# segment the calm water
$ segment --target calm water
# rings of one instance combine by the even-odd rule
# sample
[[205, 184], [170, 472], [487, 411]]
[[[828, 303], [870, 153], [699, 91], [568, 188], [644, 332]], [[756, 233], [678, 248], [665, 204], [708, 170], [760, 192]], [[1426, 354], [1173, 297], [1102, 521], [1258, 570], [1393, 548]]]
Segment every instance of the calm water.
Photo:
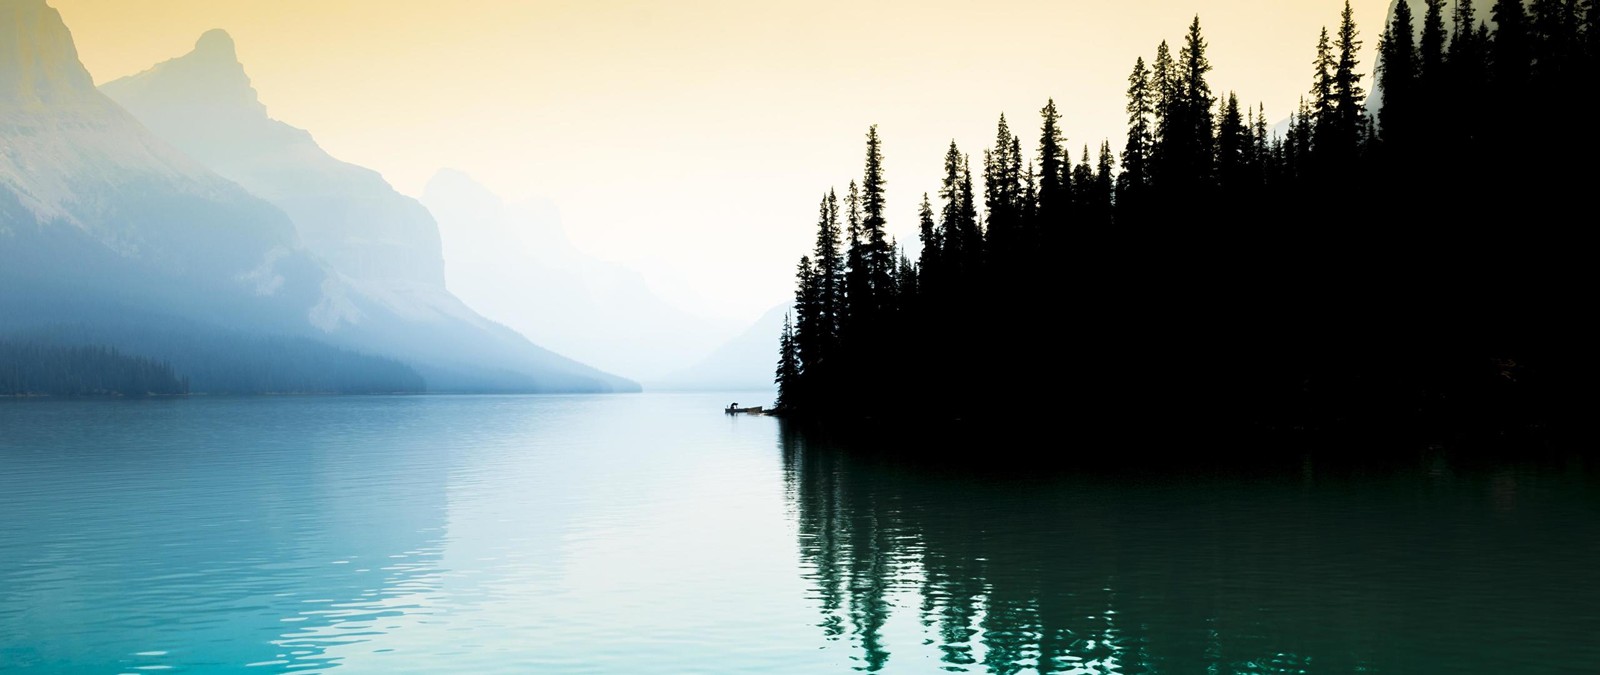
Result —
[[648, 395], [620, 397], [281, 398], [120, 402], [0, 402], [0, 672], [628, 673], [1033, 672], [1094, 673], [1540, 673], [1600, 671], [1600, 472], [1574, 458], [1496, 463], [1462, 461], [1440, 450], [1416, 449], [1392, 464], [1356, 471], [1306, 458], [1283, 470], [1136, 477], [1127, 471], [1047, 474], [1025, 469], [923, 470], [786, 432], [775, 419], [726, 417], [717, 410], [733, 397]]

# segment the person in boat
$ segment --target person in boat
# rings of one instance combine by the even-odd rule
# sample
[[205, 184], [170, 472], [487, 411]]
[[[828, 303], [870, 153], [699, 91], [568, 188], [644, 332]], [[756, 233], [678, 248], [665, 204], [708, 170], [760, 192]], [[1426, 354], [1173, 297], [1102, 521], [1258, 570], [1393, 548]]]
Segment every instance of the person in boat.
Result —
[[738, 411], [738, 404], [739, 403], [735, 402], [730, 404], [726, 410], [726, 412], [732, 413]]

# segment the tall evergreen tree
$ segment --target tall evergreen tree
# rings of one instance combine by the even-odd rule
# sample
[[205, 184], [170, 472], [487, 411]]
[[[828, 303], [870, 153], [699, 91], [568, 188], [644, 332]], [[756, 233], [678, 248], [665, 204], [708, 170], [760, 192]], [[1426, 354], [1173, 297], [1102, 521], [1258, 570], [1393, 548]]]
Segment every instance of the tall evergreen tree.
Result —
[[963, 242], [963, 268], [974, 272], [980, 268], [984, 259], [984, 234], [979, 224], [973, 180], [969, 157], [963, 154], [961, 167], [960, 204], [958, 224]]
[[[1445, 53], [1447, 36], [1445, 31], [1443, 10], [1445, 5], [1445, 0], [1425, 0], [1426, 8], [1421, 35], [1419, 60], [1421, 68], [1420, 75], [1424, 82], [1423, 89], [1427, 91], [1442, 83], [1444, 73]], [[1428, 104], [1431, 108], [1431, 95]]]
[[1073, 170], [1073, 184], [1076, 195], [1075, 200], [1086, 205], [1093, 204], [1095, 197], [1095, 179], [1094, 170], [1090, 155], [1089, 146], [1084, 144], [1080, 160]]
[[775, 407], [781, 410], [791, 409], [803, 404], [799, 393], [802, 370], [794, 328], [790, 315], [786, 314], [780, 338], [780, 354], [775, 374], [775, 382], [778, 387], [778, 395]]
[[1112, 213], [1114, 202], [1114, 177], [1115, 158], [1112, 151], [1109, 140], [1103, 140], [1094, 173], [1093, 208], [1097, 218], [1094, 222], [1100, 225], [1109, 225], [1112, 220]]
[[985, 200], [989, 226], [987, 237], [988, 247], [1001, 269], [1010, 270], [1022, 245], [1021, 226], [1021, 196], [1023, 189], [1021, 173], [1021, 158], [1014, 151], [1020, 143], [1010, 130], [1003, 113], [997, 125], [995, 146], [985, 152], [984, 170]]
[[1227, 101], [1220, 111], [1217, 124], [1217, 152], [1218, 180], [1226, 196], [1238, 197], [1249, 183], [1250, 153], [1253, 147], [1248, 128], [1245, 123], [1237, 95], [1230, 91]]
[[841, 239], [838, 198], [832, 189], [823, 196], [819, 209], [817, 236], [813, 254], [815, 262], [819, 300], [819, 334], [822, 342], [821, 351], [826, 352], [835, 340], [840, 324], [845, 290], [844, 286], [845, 264], [841, 250]]
[[1328, 31], [1324, 26], [1321, 32], [1317, 46], [1311, 98], [1312, 113], [1311, 128], [1314, 145], [1313, 150], [1321, 155], [1325, 149], [1330, 149], [1334, 143], [1336, 122], [1335, 73], [1337, 65]]
[[1464, 46], [1459, 44], [1463, 38], [1471, 39], [1477, 29], [1476, 10], [1473, 0], [1456, 0], [1452, 13], [1451, 21], [1452, 25], [1452, 41], [1449, 56], [1454, 57], [1454, 52]]
[[1181, 115], [1177, 109], [1179, 100], [1178, 89], [1177, 65], [1172, 58], [1167, 41], [1159, 43], [1152, 67], [1151, 80], [1153, 99], [1153, 130], [1150, 167], [1150, 183], [1164, 186], [1174, 178], [1173, 158], [1169, 157], [1168, 144], [1175, 137], [1174, 124], [1180, 124]]
[[1178, 99], [1178, 80], [1177, 63], [1173, 60], [1167, 41], [1162, 41], [1158, 46], [1155, 58], [1152, 64], [1151, 82], [1156, 123], [1156, 134], [1158, 138], [1165, 136], [1167, 131], [1166, 123], [1168, 116]]
[[[1338, 37], [1338, 55], [1333, 83], [1334, 107], [1341, 157], [1348, 162], [1358, 153], [1365, 125], [1365, 91], [1361, 84], [1364, 75], [1358, 72], [1359, 62], [1357, 55], [1362, 45], [1349, 0], [1346, 0], [1341, 16], [1341, 22]], [[1462, 0], [1462, 4], [1470, 6], [1470, 0]]]
[[[1416, 105], [1416, 89], [1420, 66], [1416, 45], [1414, 19], [1407, 0], [1398, 0], [1393, 15], [1393, 19], [1380, 39], [1378, 73], [1378, 85], [1383, 98], [1383, 106], [1379, 113], [1382, 131], [1387, 136], [1402, 137], [1409, 132], [1409, 122]], [[1504, 0], [1516, 4], [1520, 8], [1520, 0]]]
[[874, 307], [871, 292], [867, 249], [863, 239], [861, 196], [858, 184], [852, 180], [848, 187], [846, 202], [848, 243], [846, 255], [845, 304], [843, 309], [841, 334], [857, 330]]
[[894, 284], [891, 278], [896, 264], [887, 238], [885, 212], [886, 208], [881, 141], [878, 134], [877, 125], [872, 125], [869, 129], [863, 182], [861, 187], [863, 211], [863, 236], [867, 248], [865, 262], [867, 266], [870, 298], [869, 305], [875, 310], [883, 310], [892, 299]]
[[[1206, 76], [1211, 67], [1205, 55], [1206, 46], [1197, 16], [1191, 24], [1175, 66], [1170, 66], [1171, 78], [1165, 109], [1160, 112], [1154, 152], [1153, 183], [1165, 195], [1160, 201], [1165, 210], [1179, 209], [1195, 200], [1212, 183], [1214, 167], [1214, 130], [1211, 109], [1214, 101]], [[1158, 73], [1163, 69], [1160, 64], [1171, 59], [1158, 52]]]
[[[1486, 35], [1480, 36], [1480, 26], [1477, 22], [1473, 0], [1457, 0], [1452, 16], [1453, 36], [1447, 55], [1447, 69], [1451, 74], [1450, 88], [1454, 91], [1480, 86], [1488, 75], [1488, 41]], [[1473, 135], [1476, 130], [1470, 125], [1454, 124], [1458, 127], [1457, 134]]]
[[1038, 216], [1039, 194], [1039, 177], [1035, 169], [1034, 163], [1030, 160], [1023, 170], [1023, 176], [1024, 188], [1021, 197], [1021, 215], [1024, 225], [1022, 229], [1026, 237], [1026, 243], [1031, 246], [1036, 243], [1033, 230]]
[[824, 349], [824, 325], [822, 290], [820, 276], [809, 256], [801, 258], [796, 274], [795, 308], [796, 318], [793, 334], [794, 345], [802, 364], [816, 364], [822, 360]]
[[910, 309], [918, 299], [921, 291], [921, 282], [919, 270], [916, 266], [903, 251], [896, 247], [897, 270], [894, 276], [896, 283], [896, 298], [898, 302], [898, 308], [903, 310]]
[[[1153, 121], [1155, 100], [1150, 73], [1142, 57], [1137, 59], [1133, 71], [1128, 78], [1129, 86], [1127, 93], [1128, 101], [1125, 109], [1128, 116], [1128, 135], [1122, 158], [1122, 172], [1119, 178], [1120, 201], [1125, 201], [1130, 208], [1133, 201], [1143, 198], [1144, 188], [1149, 184], [1149, 170], [1150, 154], [1154, 139]], [[1126, 212], [1132, 209], [1122, 209]]]
[[1039, 144], [1038, 213], [1040, 225], [1048, 232], [1064, 226], [1062, 222], [1069, 207], [1070, 193], [1065, 180], [1064, 136], [1060, 127], [1060, 116], [1052, 97], [1040, 112], [1043, 120]]
[[1259, 103], [1252, 125], [1252, 176], [1257, 188], [1264, 188], [1267, 182], [1272, 162], [1271, 153], [1271, 140], [1263, 103]]
[[1019, 254], [1035, 249], [1035, 240], [1033, 228], [1037, 205], [1037, 184], [1031, 160], [1024, 166], [1022, 146], [1019, 136], [1012, 135], [1010, 154], [1012, 161], [1011, 171], [1016, 178], [1014, 192], [1013, 217], [1016, 221], [1015, 230]]
[[922, 246], [918, 263], [925, 292], [934, 292], [928, 287], [936, 286], [938, 282], [934, 280], [934, 276], [940, 273], [937, 268], [940, 264], [942, 244], [940, 228], [935, 224], [934, 213], [928, 193], [924, 192], [919, 208], [919, 233]]
[[968, 244], [962, 224], [962, 180], [963, 156], [953, 139], [945, 156], [944, 167], [945, 171], [939, 194], [942, 202], [940, 219], [934, 238], [941, 243], [939, 262], [936, 268], [942, 279], [957, 284], [968, 270], [964, 266]]

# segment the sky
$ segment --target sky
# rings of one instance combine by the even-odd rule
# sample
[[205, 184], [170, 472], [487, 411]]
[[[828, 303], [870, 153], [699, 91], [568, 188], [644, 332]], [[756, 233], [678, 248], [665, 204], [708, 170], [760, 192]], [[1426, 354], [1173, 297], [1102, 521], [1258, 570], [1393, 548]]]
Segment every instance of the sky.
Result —
[[[574, 243], [593, 255], [635, 266], [666, 297], [705, 316], [751, 321], [790, 295], [795, 261], [810, 248], [819, 197], [860, 176], [867, 126], [877, 124], [884, 139], [891, 233], [915, 246], [916, 206], [923, 192], [936, 193], [946, 145], [953, 139], [979, 163], [1002, 112], [1028, 148], [1036, 148], [1040, 108], [1052, 96], [1061, 110], [1070, 147], [1123, 141], [1126, 79], [1136, 57], [1150, 58], [1161, 39], [1177, 44], [1196, 13], [1209, 40], [1213, 88], [1265, 106], [1272, 122], [1286, 117], [1310, 83], [1311, 63], [1319, 29], [1337, 24], [1342, 3], [1334, 0], [919, 0], [915, 2], [694, 0], [647, 2], [616, 0], [50, 0], [73, 31], [83, 63], [101, 84], [188, 52], [201, 32], [226, 28], [272, 117], [309, 130], [333, 156], [380, 171], [398, 190], [416, 196], [441, 167], [463, 170], [508, 199], [553, 201]], [[1366, 43], [1362, 71], [1369, 71], [1388, 0], [1351, 0]]]

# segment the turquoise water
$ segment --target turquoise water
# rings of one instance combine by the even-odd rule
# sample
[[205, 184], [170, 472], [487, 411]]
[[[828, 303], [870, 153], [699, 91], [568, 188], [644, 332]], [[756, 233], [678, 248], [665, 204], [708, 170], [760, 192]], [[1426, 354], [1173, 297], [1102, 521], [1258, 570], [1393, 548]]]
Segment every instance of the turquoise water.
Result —
[[911, 458], [845, 450], [762, 417], [725, 417], [719, 407], [754, 394], [720, 396], [287, 398], [80, 402], [0, 401], [0, 672], [675, 673], [987, 672], [1136, 673], [1548, 673], [1600, 670], [1600, 470], [1560, 451], [1514, 462], [1463, 459], [1441, 449], [1401, 449], [1393, 462], [1354, 465], [1309, 457], [1255, 470], [1150, 473], [1116, 469], [1051, 472], [1004, 466], [984, 447], [970, 465], [918, 468]]

